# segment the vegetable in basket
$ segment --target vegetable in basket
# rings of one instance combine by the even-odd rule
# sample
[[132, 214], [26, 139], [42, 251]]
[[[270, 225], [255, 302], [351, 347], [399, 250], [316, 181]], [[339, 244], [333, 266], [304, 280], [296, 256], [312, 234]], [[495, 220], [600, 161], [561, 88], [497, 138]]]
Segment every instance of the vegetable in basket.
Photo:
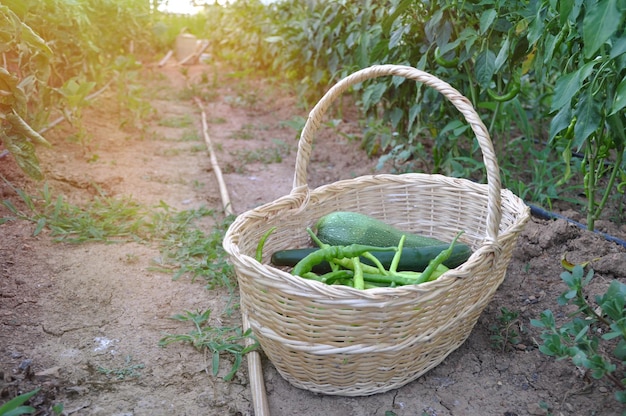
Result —
[[445, 242], [434, 238], [404, 232], [382, 221], [367, 215], [355, 212], [343, 211], [336, 211], [321, 217], [316, 224], [316, 236], [324, 243], [331, 245], [338, 245], [361, 244], [382, 247], [397, 246], [402, 236], [406, 236], [404, 247], [425, 247], [439, 245], [449, 245]]
[[[398, 266], [398, 270], [421, 272], [427, 267], [429, 262], [441, 252], [449, 247], [449, 244], [438, 245], [423, 247], [403, 247], [400, 259]], [[273, 253], [271, 257], [271, 263], [276, 266], [285, 266], [292, 267], [305, 257], [318, 249], [314, 247], [282, 250]], [[452, 254], [443, 264], [450, 269], [455, 268], [464, 263], [470, 256], [472, 252], [469, 246], [463, 243], [456, 242]], [[386, 268], [390, 266], [396, 252], [384, 251], [374, 251], [370, 253]], [[326, 262], [322, 262], [313, 267], [313, 271], [317, 273], [325, 273], [331, 271], [330, 263]], [[375, 265], [371, 260], [361, 257], [361, 262], [370, 265]]]
[[[404, 235], [405, 239], [398, 267], [400, 270], [421, 272], [427, 267], [429, 262], [450, 245], [437, 239], [415, 234], [409, 234], [367, 215], [354, 212], [338, 211], [321, 217], [316, 224], [317, 232], [316, 236], [322, 243], [334, 246], [344, 246], [354, 244], [368, 245], [377, 247], [398, 246], [400, 239]], [[277, 266], [294, 266], [306, 256], [316, 250], [315, 248], [302, 248], [274, 252], [270, 261]], [[457, 243], [451, 255], [443, 264], [449, 268], [457, 267], [466, 261], [473, 252], [467, 244]], [[396, 253], [387, 251], [372, 251], [371, 254], [387, 269], [390, 265]], [[321, 262], [315, 266], [313, 271], [317, 273], [325, 273], [331, 270], [329, 262]], [[374, 265], [373, 261], [361, 257], [361, 261], [365, 264]]]
[[[339, 283], [348, 285], [358, 289], [364, 289], [374, 287], [393, 287], [401, 285], [419, 284], [436, 279], [448, 269], [443, 263], [453, 254], [455, 244], [461, 233], [457, 235], [448, 247], [431, 260], [423, 272], [403, 271], [398, 271], [397, 268], [401, 258], [405, 236], [402, 236], [397, 247], [379, 247], [354, 244], [349, 246], [331, 246], [320, 241], [311, 230], [307, 229], [313, 239], [319, 244], [320, 248], [306, 256], [295, 265], [291, 273], [295, 275], [329, 284]], [[372, 252], [395, 250], [395, 254], [387, 271], [373, 255]], [[315, 266], [324, 261], [331, 265], [332, 270], [324, 275], [319, 275], [312, 271]], [[376, 265], [365, 264], [360, 261], [361, 256], [372, 261]]]

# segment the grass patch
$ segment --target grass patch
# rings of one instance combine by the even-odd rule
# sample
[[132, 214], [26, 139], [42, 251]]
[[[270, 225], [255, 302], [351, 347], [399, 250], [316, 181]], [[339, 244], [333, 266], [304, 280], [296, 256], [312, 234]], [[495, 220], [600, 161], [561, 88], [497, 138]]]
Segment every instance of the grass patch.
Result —
[[[252, 163], [263, 163], [261, 164], [282, 163], [283, 157], [289, 155], [291, 150], [288, 144], [282, 140], [274, 139], [274, 146], [250, 150], [240, 150], [230, 153], [236, 157], [237, 161], [242, 163], [242, 166]], [[241, 169], [235, 169], [238, 171]]]
[[178, 116], [168, 117], [160, 120], [158, 124], [161, 126], [166, 127], [180, 128], [187, 127], [191, 126], [193, 122], [192, 118], [188, 115], [184, 115], [182, 116]]
[[[21, 209], [7, 199], [1, 203], [9, 210], [12, 216], [0, 218], [0, 223], [16, 220], [30, 221], [35, 224], [34, 235], [40, 234], [44, 229], [48, 229], [55, 241], [73, 243], [95, 242], [112, 243], [119, 243], [132, 241], [158, 244], [161, 255], [154, 268], [160, 271], [172, 273], [174, 280], [186, 275], [193, 279], [202, 278], [206, 281], [207, 287], [224, 286], [228, 288], [230, 294], [234, 294], [235, 284], [234, 273], [221, 244], [227, 228], [233, 220], [232, 216], [221, 219], [215, 211], [204, 207], [189, 210], [177, 211], [164, 202], [155, 207], [149, 208], [130, 198], [113, 198], [100, 195], [82, 207], [68, 203], [61, 195], [55, 199], [46, 183], [38, 196], [30, 196], [21, 190], [13, 188], [22, 201], [25, 208]], [[197, 225], [200, 219], [211, 216], [213, 225], [207, 233]]]
[[[187, 311], [183, 314], [174, 315], [172, 319], [184, 322], [189, 322], [193, 323], [193, 330], [186, 334], [169, 334], [163, 337], [158, 344], [161, 346], [166, 346], [174, 342], [179, 342], [188, 343], [200, 351], [211, 355], [212, 369], [212, 374], [217, 377], [219, 370], [221, 357], [225, 354], [232, 356], [233, 360], [230, 370], [223, 378], [227, 381], [231, 380], [241, 365], [242, 361], [244, 355], [258, 347], [258, 342], [254, 339], [250, 329], [243, 333], [241, 327], [213, 327], [209, 325], [211, 310], [208, 309], [202, 312], [191, 312]], [[246, 345], [248, 338], [254, 341], [251, 345]]]

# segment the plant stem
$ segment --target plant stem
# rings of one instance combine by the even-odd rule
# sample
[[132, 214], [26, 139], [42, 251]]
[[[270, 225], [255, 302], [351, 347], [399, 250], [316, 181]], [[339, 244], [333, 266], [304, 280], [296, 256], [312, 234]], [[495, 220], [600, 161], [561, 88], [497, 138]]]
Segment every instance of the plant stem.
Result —
[[611, 174], [607, 185], [604, 191], [602, 199], [596, 207], [594, 214], [594, 220], [598, 218], [603, 210], [607, 202], [616, 179], [618, 173], [620, 169], [623, 157], [623, 149], [617, 149], [617, 156], [612, 168]]
[[595, 227], [595, 219], [596, 211], [595, 207], [596, 179], [596, 156], [593, 151], [592, 137], [586, 141], [586, 153], [588, 156], [587, 161], [588, 169], [584, 179], [585, 192], [587, 197], [587, 227], [590, 231], [594, 231]]

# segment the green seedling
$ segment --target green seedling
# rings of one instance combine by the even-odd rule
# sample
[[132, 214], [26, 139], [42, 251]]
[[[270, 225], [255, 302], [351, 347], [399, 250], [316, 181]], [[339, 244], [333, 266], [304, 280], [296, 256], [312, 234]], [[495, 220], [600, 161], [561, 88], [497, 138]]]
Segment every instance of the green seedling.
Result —
[[500, 314], [497, 318], [497, 324], [492, 325], [490, 329], [492, 333], [490, 337], [491, 343], [493, 347], [502, 351], [503, 352], [511, 345], [518, 345], [521, 341], [521, 333], [524, 331], [519, 317], [519, 312], [510, 310], [503, 306], [500, 310]]
[[24, 406], [24, 404], [31, 398], [38, 393], [40, 389], [39, 388], [34, 390], [15, 397], [4, 404], [5, 405], [0, 406], [0, 416], [16, 416], [26, 414], [31, 414], [37, 410], [31, 406]]
[[128, 378], [139, 378], [141, 375], [139, 371], [140, 370], [146, 367], [144, 364], [131, 364], [132, 360], [132, 356], [128, 355], [125, 359], [125, 366], [120, 368], [113, 369], [109, 369], [102, 367], [98, 367], [97, 370], [99, 373], [103, 374], [108, 377], [113, 377], [117, 380], [124, 380]]
[[541, 313], [540, 318], [531, 320], [532, 325], [542, 329], [541, 338], [543, 342], [539, 347], [540, 352], [559, 360], [567, 359], [580, 368], [584, 368], [593, 379], [606, 379], [615, 387], [615, 400], [626, 404], [626, 284], [616, 280], [612, 281], [604, 294], [595, 296], [595, 302], [588, 299], [585, 289], [594, 276], [592, 268], [585, 274], [583, 266], [576, 265], [571, 272], [565, 271], [560, 276], [569, 288], [557, 298], [559, 305], [573, 305], [577, 307], [576, 311], [567, 317], [571, 319], [559, 325], [551, 309]]

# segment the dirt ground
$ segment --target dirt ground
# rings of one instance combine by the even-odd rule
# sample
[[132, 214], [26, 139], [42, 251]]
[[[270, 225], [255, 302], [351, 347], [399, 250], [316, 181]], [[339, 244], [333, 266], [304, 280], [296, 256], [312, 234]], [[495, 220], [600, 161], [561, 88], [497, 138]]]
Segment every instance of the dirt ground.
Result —
[[[187, 344], [174, 343], [162, 348], [157, 343], [166, 333], [181, 334], [191, 331], [188, 323], [169, 319], [173, 314], [210, 308], [213, 324], [240, 324], [239, 315], [225, 316], [228, 293], [224, 288], [206, 289], [202, 281], [183, 278], [174, 281], [171, 274], [153, 270], [160, 253], [156, 245], [141, 243], [55, 243], [47, 229], [34, 237], [35, 223], [16, 219], [0, 225], [0, 403], [38, 386], [42, 389], [31, 401], [39, 415], [53, 414], [52, 405], [62, 403], [65, 415], [254, 415], [246, 363], [230, 383], [210, 374], [210, 359]], [[100, 190], [113, 197], [129, 196], [148, 207], [163, 201], [180, 211], [204, 206], [221, 212], [222, 200], [201, 133], [199, 106], [181, 92], [189, 85], [208, 79], [212, 86], [204, 96], [210, 136], [236, 213], [240, 213], [290, 192], [297, 142], [291, 123], [306, 115], [308, 110], [297, 107], [294, 94], [280, 85], [251, 80], [213, 65], [178, 66], [170, 62], [164, 68], [145, 68], [155, 114], [141, 129], [120, 128], [113, 93], [106, 93], [86, 112], [85, 126], [91, 137], [84, 146], [67, 138], [75, 130], [61, 123], [46, 136], [55, 147], [39, 151], [49, 187], [72, 203], [87, 202]], [[371, 396], [353, 398], [318, 395], [290, 386], [262, 355], [264, 378], [272, 416], [466, 415], [619, 415], [626, 410], [613, 399], [611, 386], [602, 380], [595, 380], [566, 361], [557, 361], [538, 352], [539, 331], [528, 322], [549, 308], [563, 319], [564, 313], [555, 300], [566, 288], [559, 278], [563, 252], [575, 263], [593, 259], [596, 276], [590, 290], [600, 293], [613, 278], [626, 279], [626, 249], [566, 222], [532, 218], [519, 238], [506, 278], [466, 342], [429, 373], [397, 390]], [[375, 160], [368, 160], [353, 140], [329, 130], [319, 136], [311, 161], [310, 186], [315, 186], [374, 172]], [[520, 314], [511, 324], [520, 334], [519, 342], [498, 349], [491, 340], [503, 307]], [[0, 159], [0, 173], [15, 186], [35, 196], [44, 185], [24, 179], [9, 155]], [[626, 227], [602, 220], [598, 228], [624, 240]], [[23, 207], [20, 199], [4, 181], [0, 182], [0, 198]], [[343, 132], [359, 131], [350, 111], [344, 111]], [[190, 126], [162, 121], [189, 117]], [[110, 375], [115, 369], [126, 369], [121, 378]], [[180, 140], [191, 131], [196, 133], [196, 140]], [[580, 221], [580, 214], [570, 210], [564, 214]], [[11, 214], [0, 205], [0, 218]]]

